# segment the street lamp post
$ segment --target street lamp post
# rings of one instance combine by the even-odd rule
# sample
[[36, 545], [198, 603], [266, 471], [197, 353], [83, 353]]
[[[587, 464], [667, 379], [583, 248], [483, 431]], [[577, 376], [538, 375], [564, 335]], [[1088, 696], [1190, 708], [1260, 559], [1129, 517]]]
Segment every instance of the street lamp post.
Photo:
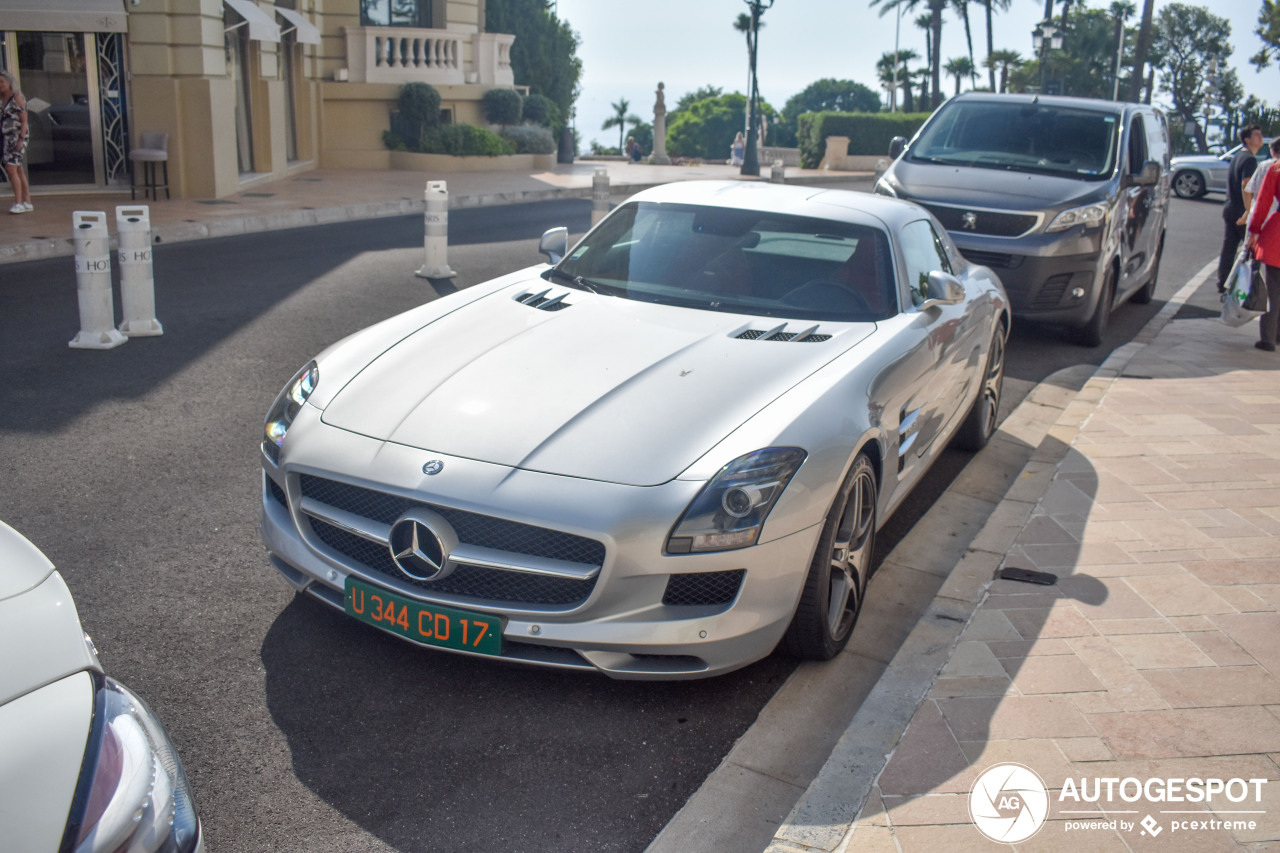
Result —
[[762, 13], [773, 5], [774, 0], [744, 0], [749, 7], [751, 15], [751, 42], [749, 56], [750, 63], [749, 124], [743, 162], [739, 174], [751, 176], [760, 176], [759, 158], [757, 149], [759, 136], [757, 60], [759, 23]]
[[1040, 73], [1040, 90], [1043, 94], [1046, 86], [1047, 57], [1049, 49], [1061, 50], [1063, 43], [1063, 31], [1050, 20], [1046, 19], [1035, 27], [1032, 34], [1033, 40], [1033, 51], [1039, 55]]

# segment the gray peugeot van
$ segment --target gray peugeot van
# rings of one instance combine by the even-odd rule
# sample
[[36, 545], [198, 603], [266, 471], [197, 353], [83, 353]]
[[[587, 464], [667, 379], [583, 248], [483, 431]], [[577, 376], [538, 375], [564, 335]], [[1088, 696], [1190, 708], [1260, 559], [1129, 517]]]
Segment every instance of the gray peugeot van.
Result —
[[889, 153], [894, 161], [876, 183], [876, 192], [916, 202], [932, 212], [949, 231], [965, 259], [994, 269], [1006, 288], [1015, 316], [1071, 326], [1080, 342], [1092, 347], [1102, 343], [1111, 311], [1126, 300], [1149, 303], [1154, 293], [1163, 248], [1170, 187], [1168, 127], [1163, 113], [1146, 105], [1079, 98], [970, 92], [948, 99], [909, 141], [897, 137]]

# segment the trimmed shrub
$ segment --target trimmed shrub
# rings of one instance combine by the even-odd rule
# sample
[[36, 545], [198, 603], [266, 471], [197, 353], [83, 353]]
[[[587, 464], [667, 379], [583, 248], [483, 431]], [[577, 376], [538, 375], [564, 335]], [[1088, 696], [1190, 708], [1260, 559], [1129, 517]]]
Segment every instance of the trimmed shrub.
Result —
[[501, 132], [501, 136], [515, 146], [515, 154], [548, 154], [557, 152], [558, 146], [549, 128], [535, 125], [520, 125], [504, 128]]
[[850, 140], [848, 153], [854, 155], [887, 156], [890, 142], [894, 136], [912, 137], [931, 113], [856, 113], [823, 112], [802, 114], [798, 118], [798, 138], [802, 168], [817, 168], [826, 152], [825, 139], [829, 136], [847, 136]]
[[523, 99], [523, 106], [522, 117], [524, 122], [546, 127], [551, 127], [560, 123], [559, 107], [550, 98], [539, 94], [531, 94]]
[[494, 88], [486, 91], [482, 97], [481, 104], [482, 112], [486, 121], [499, 126], [507, 126], [518, 125], [521, 121], [523, 106], [521, 95], [513, 89]]
[[399, 122], [393, 122], [393, 130], [405, 139], [410, 148], [420, 145], [422, 138], [439, 124], [441, 109], [441, 97], [438, 91], [428, 83], [414, 82], [403, 85], [398, 96]]
[[460, 156], [500, 156], [514, 153], [515, 145], [496, 134], [482, 128], [464, 124], [449, 124], [440, 126], [428, 133], [424, 139], [423, 153], [433, 153]]

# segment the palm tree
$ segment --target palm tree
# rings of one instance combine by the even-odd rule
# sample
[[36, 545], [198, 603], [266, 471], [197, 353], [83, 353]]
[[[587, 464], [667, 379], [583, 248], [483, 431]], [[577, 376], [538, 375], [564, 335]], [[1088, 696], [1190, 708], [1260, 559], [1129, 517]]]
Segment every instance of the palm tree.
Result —
[[[751, 15], [741, 12], [734, 23], [734, 29], [745, 34], [748, 56], [748, 79], [745, 91], [749, 94], [751, 90], [750, 63], [750, 57], [753, 51], [752, 36], [752, 28]], [[744, 115], [744, 132], [749, 122], [749, 110]], [[763, 27], [764, 23], [760, 21], [759, 26]]]
[[[905, 92], [910, 93], [908, 63], [919, 58], [919, 54], [913, 50], [898, 50], [896, 64], [893, 51], [885, 52], [877, 62], [876, 66], [880, 81], [883, 87], [890, 92], [890, 111], [896, 111], [898, 102], [896, 88], [903, 88]], [[904, 107], [910, 112], [910, 99], [909, 95], [904, 102]]]
[[926, 30], [929, 34], [928, 39], [928, 58], [933, 96], [932, 106], [936, 107], [941, 100], [940, 93], [941, 65], [940, 47], [943, 12], [951, 0], [870, 0], [869, 5], [873, 7], [879, 6], [881, 16], [900, 6], [903, 10], [912, 11], [921, 6], [927, 8], [928, 14], [915, 20], [919, 27], [921, 19], [927, 21]]
[[1152, 25], [1154, 0], [1144, 0], [1143, 9], [1137, 45], [1135, 51], [1134, 67], [1130, 81], [1128, 100], [1134, 102], [1139, 102], [1142, 87], [1145, 75], [1144, 68], [1152, 37]]
[[[993, 17], [996, 7], [1001, 11], [1008, 11], [1013, 0], [974, 0], [982, 5], [985, 10], [988, 60], [995, 51], [993, 31]], [[992, 91], [996, 90], [995, 66], [988, 61], [983, 63], [989, 70], [989, 84]]]
[[969, 65], [972, 73], [975, 68], [976, 70], [973, 48], [973, 42], [969, 14], [969, 4], [970, 0], [951, 0], [951, 4], [960, 17], [964, 24], [968, 55]]
[[1009, 73], [1024, 64], [1024, 59], [1014, 50], [997, 50], [989, 53], [984, 63], [991, 73], [993, 81], [998, 68], [999, 74], [999, 92], [1004, 93], [1007, 89]]
[[1113, 69], [1113, 100], [1118, 98], [1120, 73], [1123, 52], [1125, 24], [1136, 10], [1134, 5], [1126, 0], [1113, 0], [1109, 10], [1115, 21], [1115, 31], [1114, 42], [1116, 46], [1116, 51]]
[[948, 60], [944, 67], [946, 74], [955, 79], [955, 94], [959, 95], [961, 90], [962, 80], [966, 77], [972, 77], [974, 73], [974, 66], [968, 57], [962, 56]]
[[615, 114], [604, 121], [601, 128], [606, 130], [615, 127], [619, 127], [619, 152], [623, 153], [624, 138], [627, 124], [634, 126], [642, 121], [640, 117], [629, 113], [629, 101], [623, 97], [619, 102], [610, 104]]

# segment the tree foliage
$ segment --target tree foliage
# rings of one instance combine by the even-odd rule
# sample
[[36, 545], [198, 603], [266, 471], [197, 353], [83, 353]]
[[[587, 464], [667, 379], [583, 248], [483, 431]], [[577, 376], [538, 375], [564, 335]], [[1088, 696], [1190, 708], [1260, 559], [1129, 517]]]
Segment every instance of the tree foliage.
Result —
[[523, 102], [520, 93], [512, 89], [494, 88], [486, 91], [481, 100], [481, 107], [484, 118], [492, 124], [502, 126], [511, 126], [520, 124], [523, 112]]
[[566, 21], [558, 19], [552, 9], [554, 3], [549, 0], [485, 0], [485, 31], [512, 34], [516, 36], [510, 52], [512, 68], [516, 84], [528, 86], [531, 94], [545, 95], [555, 102], [562, 118], [568, 117], [580, 91], [582, 63], [577, 54], [579, 38]]
[[877, 112], [881, 107], [881, 100], [878, 94], [865, 85], [849, 80], [839, 80], [831, 78], [824, 78], [812, 83], [799, 93], [788, 99], [783, 108], [776, 130], [776, 137], [772, 142], [785, 146], [795, 146], [797, 138], [797, 124], [799, 115], [810, 112], [836, 111], [841, 112]]
[[1185, 123], [1194, 123], [1198, 149], [1206, 152], [1207, 147], [1204, 128], [1195, 120], [1213, 94], [1214, 83], [1211, 79], [1211, 67], [1223, 67], [1232, 50], [1230, 42], [1230, 24], [1227, 19], [1210, 13], [1206, 8], [1174, 2], [1162, 8], [1157, 16], [1151, 48], [1150, 63], [1159, 73], [1162, 91], [1169, 95], [1173, 102], [1173, 112]]
[[[667, 136], [667, 150], [671, 155], [723, 161], [728, 159], [735, 134], [742, 131], [745, 122], [747, 97], [739, 92], [693, 102], [678, 112], [668, 125]], [[771, 122], [776, 110], [762, 101], [761, 108], [766, 120]]]

